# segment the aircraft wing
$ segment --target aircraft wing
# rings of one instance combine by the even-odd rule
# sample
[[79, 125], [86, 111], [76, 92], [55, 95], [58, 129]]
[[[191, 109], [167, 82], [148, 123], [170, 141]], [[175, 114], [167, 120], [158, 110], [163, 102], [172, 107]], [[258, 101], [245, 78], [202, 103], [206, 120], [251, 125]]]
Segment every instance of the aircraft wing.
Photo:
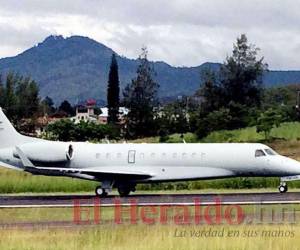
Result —
[[86, 168], [82, 169], [76, 168], [66, 168], [44, 167], [35, 167], [31, 166], [29, 167], [25, 167], [25, 171], [29, 172], [33, 174], [39, 174], [44, 175], [42, 174], [53, 175], [61, 176], [66, 175], [75, 175], [77, 174], [93, 176], [97, 179], [103, 179], [107, 178], [116, 179], [133, 179], [138, 180], [151, 178], [152, 176], [151, 174], [138, 171], [124, 169], [120, 169], [120, 167], [112, 167]]

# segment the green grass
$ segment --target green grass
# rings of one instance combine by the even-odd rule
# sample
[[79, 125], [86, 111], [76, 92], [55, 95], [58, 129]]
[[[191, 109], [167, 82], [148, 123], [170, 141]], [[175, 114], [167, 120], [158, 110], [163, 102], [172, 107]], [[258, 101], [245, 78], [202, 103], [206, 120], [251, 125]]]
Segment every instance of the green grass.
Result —
[[[117, 225], [112, 221], [99, 225], [89, 227], [75, 226], [63, 228], [61, 227], [47, 228], [47, 226], [30, 228], [8, 229], [1, 229], [0, 240], [0, 249], [11, 250], [20, 249], [41, 250], [52, 249], [65, 250], [69, 249], [80, 250], [108, 249], [113, 250], [134, 249], [149, 250], [156, 249], [160, 250], [199, 249], [215, 250], [224, 249], [252, 250], [267, 249], [277, 250], [286, 249], [299, 249], [300, 241], [300, 229], [299, 218], [300, 204], [291, 204], [278, 207], [276, 204], [270, 208], [287, 209], [284, 211], [291, 211], [296, 210], [296, 224], [270, 224], [266, 221], [262, 224], [252, 224], [230, 225], [223, 220], [224, 224], [220, 225], [210, 225], [206, 224], [195, 225], [192, 221], [191, 225], [175, 225], [174, 221], [171, 216], [178, 213], [175, 207], [171, 212], [167, 225], [162, 225], [158, 222], [153, 225], [147, 225], [143, 223], [138, 223], [133, 225], [128, 221], [121, 225]], [[0, 209], [0, 223], [30, 222], [65, 221], [72, 221], [73, 217], [73, 208], [23, 208], [21, 209]], [[114, 208], [101, 208], [101, 216], [102, 220], [114, 220]], [[258, 209], [257, 206], [250, 206], [242, 206], [245, 214], [251, 214]], [[204, 232], [212, 232], [213, 233], [200, 236], [191, 233]], [[123, 219], [129, 219], [129, 213], [124, 213]], [[189, 207], [190, 213], [195, 210], [191, 207]], [[206, 207], [202, 207], [203, 212]], [[212, 210], [211, 217], [214, 213]], [[262, 207], [270, 207], [266, 205]], [[158, 214], [155, 218], [159, 218]], [[225, 206], [222, 211], [224, 212]]]
[[212, 132], [206, 137], [201, 140], [201, 142], [252, 142], [258, 142], [264, 140], [264, 138], [263, 134], [257, 133], [255, 127], [250, 127], [252, 128], [248, 128], [235, 130], [228, 131], [228, 130]]
[[[192, 220], [191, 225], [175, 225], [171, 216], [179, 212], [174, 208], [169, 210], [169, 219], [167, 225], [162, 225], [158, 222], [153, 225], [147, 225], [143, 223], [137, 223], [135, 226], [125, 219], [129, 219], [129, 213], [125, 211], [123, 225], [118, 225], [113, 222], [114, 216], [114, 208], [101, 208], [101, 221], [112, 220], [103, 224], [90, 227], [74, 226], [66, 228], [57, 227], [51, 228], [47, 228], [47, 226], [23, 229], [1, 229], [0, 240], [0, 249], [12, 250], [17, 249], [25, 249], [36, 250], [53, 249], [57, 250], [74, 249], [92, 250], [101, 249], [119, 250], [128, 249], [142, 249], [140, 250], [157, 249], [162, 250], [169, 249], [173, 250], [186, 249], [210, 249], [215, 250], [224, 249], [252, 249], [256, 250], [263, 249], [281, 250], [282, 249], [299, 249], [300, 239], [300, 229], [299, 218], [300, 204], [291, 204], [289, 205], [269, 205], [265, 205], [260, 207], [248, 205], [249, 206], [242, 206], [244, 214], [253, 214], [254, 211], [259, 211], [263, 207], [269, 209], [276, 208], [288, 211], [296, 211], [296, 224], [269, 224], [267, 220], [262, 224], [253, 224], [229, 225], [223, 220], [224, 224], [220, 225], [195, 225]], [[73, 221], [73, 208], [22, 208], [20, 209], [0, 209], [0, 223], [9, 223], [24, 222]], [[197, 236], [190, 234], [205, 231], [219, 233], [214, 236]], [[93, 213], [93, 208], [89, 208], [91, 218]], [[189, 207], [190, 213], [195, 210], [191, 207]], [[213, 211], [210, 214], [212, 217], [215, 213]], [[286, 233], [290, 236], [281, 236]], [[202, 207], [203, 212], [206, 207]], [[275, 236], [280, 232], [280, 236]], [[224, 214], [225, 207], [222, 210]], [[140, 218], [140, 210], [138, 213]], [[155, 217], [159, 219], [159, 215]]]
[[291, 123], [286, 123], [280, 124], [282, 125], [277, 128], [274, 128], [271, 132], [271, 136], [278, 139], [291, 140], [300, 140], [300, 123], [298, 122], [289, 122]]
[[[228, 130], [216, 131], [211, 133], [203, 139], [199, 140], [196, 135], [192, 133], [188, 133], [184, 134], [184, 140], [189, 143], [202, 142], [209, 142], [213, 143], [218, 142], [262, 142], [266, 140], [263, 133], [256, 133], [256, 127], [249, 127], [247, 128], [232, 130]], [[288, 123], [283, 123], [278, 127], [272, 129], [270, 135], [272, 140], [278, 140], [295, 141], [300, 140], [300, 122], [286, 122]], [[150, 137], [146, 138], [134, 140], [131, 142], [142, 143], [159, 143], [159, 137]], [[165, 142], [170, 143], [180, 143], [184, 141], [181, 137], [181, 134], [174, 134], [169, 136], [169, 139]]]
[[[136, 143], [159, 143], [159, 137], [157, 136], [155, 137], [150, 137], [133, 140], [132, 140], [129, 142]], [[181, 134], [174, 134], [170, 135], [168, 141], [167, 139], [166, 143], [181, 143], [183, 142], [183, 138], [181, 138]], [[184, 140], [188, 143], [193, 143], [198, 142], [197, 136], [195, 134], [191, 133], [185, 133], [184, 136]]]
[[96, 182], [82, 180], [62, 177], [56, 177], [36, 176], [23, 172], [11, 170], [0, 168], [0, 193], [9, 193], [32, 192], [82, 192], [94, 190], [97, 184]]
[[[0, 224], [7, 223], [17, 223], [28, 222], [32, 223], [39, 222], [54, 222], [63, 221], [72, 222], [74, 218], [74, 207], [59, 208], [53, 207], [55, 208], [0, 208]], [[300, 220], [300, 204], [278, 204], [274, 205], [240, 205], [244, 215], [253, 215], [253, 213], [261, 211], [267, 211], [277, 213], [284, 211], [286, 215], [290, 212], [295, 212], [295, 220], [298, 224]], [[115, 215], [115, 209], [112, 207], [102, 207], [98, 209], [102, 223], [114, 223]], [[168, 208], [168, 223], [174, 222], [174, 215], [178, 214], [178, 207], [174, 206]], [[87, 219], [87, 211], [89, 211], [89, 217], [92, 221], [95, 207], [85, 207], [81, 210], [83, 220]], [[131, 216], [128, 207], [122, 207], [122, 218], [123, 222], [129, 224]], [[141, 214], [142, 207], [138, 207], [136, 214], [139, 221], [142, 221]], [[160, 211], [161, 207], [156, 207], [157, 214], [152, 217], [158, 219], [157, 222], [159, 222]], [[193, 206], [189, 206], [189, 215], [193, 218], [194, 211], [195, 211]], [[224, 215], [227, 205], [222, 205], [221, 212]], [[207, 206], [201, 206], [201, 211], [204, 212]], [[215, 210], [211, 209], [210, 215], [215, 215]], [[287, 216], [283, 222], [288, 222], [288, 218]], [[191, 218], [191, 224], [193, 224], [193, 220]], [[189, 201], [193, 203], [193, 200]]]
[[[227, 130], [212, 132], [208, 136], [201, 140], [201, 142], [261, 142], [265, 140], [263, 133], [257, 133], [255, 127], [251, 127], [247, 128], [234, 130]], [[273, 140], [276, 139], [291, 141], [295, 141], [300, 140], [300, 122], [290, 122], [288, 123], [283, 123], [278, 127], [272, 129], [270, 135]]]
[[[184, 140], [188, 143], [193, 143], [197, 142], [197, 136], [195, 134], [191, 133], [187, 133], [185, 134], [184, 135]], [[181, 138], [181, 134], [172, 134], [174, 135], [170, 135], [170, 137], [168, 141], [166, 142], [170, 143], [183, 142], [183, 138]]]
[[[166, 226], [158, 225], [153, 226], [141, 225], [122, 225], [116, 226], [108, 225], [91, 228], [53, 229], [43, 229], [23, 230], [19, 229], [9, 230], [2, 230], [0, 237], [0, 248], [7, 250], [19, 249], [42, 250], [48, 249], [63, 250], [67, 249], [82, 250], [107, 249], [112, 250], [130, 249], [143, 250], [153, 249], [162, 250], [177, 250], [185, 249], [194, 250], [198, 249], [205, 250], [215, 250], [224, 249], [244, 250], [248, 249], [255, 250], [266, 249], [279, 250], [286, 249], [293, 250], [299, 249], [300, 243], [300, 225], [283, 225], [277, 226], [267, 225], [245, 226], [180, 226], [170, 225]], [[209, 231], [219, 232], [218, 236], [210, 237], [209, 236], [195, 237], [190, 236], [190, 232], [200, 232], [204, 230]], [[288, 237], [276, 237], [264, 236], [264, 232], [278, 232], [278, 231], [290, 233]], [[179, 232], [186, 232], [186, 236], [180, 237], [175, 237], [177, 229], [177, 236]], [[252, 232], [257, 232], [257, 236], [250, 236]], [[232, 236], [233, 231], [239, 233]]]
[[[56, 222], [63, 221], [72, 222], [74, 218], [74, 208], [70, 207], [71, 208], [57, 208], [52, 208], [0, 208], [0, 224], [5, 223], [17, 223], [28, 222], [32, 223], [39, 222], [50, 222], [54, 221]], [[101, 220], [114, 220], [114, 209], [109, 207], [101, 207], [100, 214], [101, 212]], [[88, 208], [84, 208], [90, 210], [90, 215], [92, 220], [94, 208], [90, 207]], [[83, 220], [86, 219], [86, 214], [83, 210]], [[128, 218], [126, 212], [124, 219]]]

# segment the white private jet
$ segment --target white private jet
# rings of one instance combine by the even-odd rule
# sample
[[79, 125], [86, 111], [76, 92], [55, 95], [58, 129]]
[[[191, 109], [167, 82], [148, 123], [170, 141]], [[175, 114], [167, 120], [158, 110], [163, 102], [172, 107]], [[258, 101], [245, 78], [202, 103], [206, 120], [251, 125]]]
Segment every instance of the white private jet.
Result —
[[279, 155], [266, 145], [253, 143], [221, 143], [143, 144], [95, 144], [83, 142], [65, 142], [51, 141], [29, 137], [19, 134], [14, 128], [0, 108], [0, 165], [8, 168], [25, 171], [35, 175], [62, 176], [91, 180], [101, 182], [101, 186], [97, 187], [95, 191], [98, 196], [105, 197], [115, 186], [121, 196], [127, 196], [131, 191], [135, 191], [136, 183], [142, 183], [212, 179], [233, 177], [266, 176], [281, 177], [281, 183], [278, 190], [283, 193], [287, 191], [286, 181], [300, 179], [300, 163], [292, 159]]

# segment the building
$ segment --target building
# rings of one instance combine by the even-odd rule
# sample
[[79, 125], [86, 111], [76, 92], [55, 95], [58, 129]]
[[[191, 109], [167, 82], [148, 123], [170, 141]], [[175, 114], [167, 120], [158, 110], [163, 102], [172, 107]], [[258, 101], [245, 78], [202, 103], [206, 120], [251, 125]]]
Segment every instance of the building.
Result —
[[[80, 121], [89, 122], [93, 122], [101, 124], [107, 124], [108, 122], [108, 109], [107, 107], [103, 107], [96, 111], [98, 111], [99, 112], [95, 112], [96, 108], [96, 101], [92, 99], [87, 100], [87, 101], [85, 105], [78, 105], [76, 108], [76, 116], [71, 118], [76, 124], [80, 122]], [[119, 118], [120, 124], [124, 124], [125, 120], [125, 116], [127, 115], [129, 111], [128, 109], [124, 107], [120, 107], [119, 110]], [[100, 113], [99, 115], [96, 113]]]
[[98, 122], [98, 117], [95, 113], [96, 103], [96, 101], [92, 99], [88, 99], [85, 105], [78, 105], [76, 108], [76, 113], [75, 117], [73, 117], [70, 119], [76, 123], [80, 123], [80, 121], [89, 122]]
[[[98, 117], [98, 122], [101, 124], [107, 124], [108, 122], [108, 108], [106, 107], [104, 107], [99, 110], [101, 110], [101, 114]], [[119, 122], [120, 124], [124, 124], [125, 120], [125, 116], [128, 114], [129, 110], [127, 108], [123, 107], [119, 107]]]
[[108, 122], [108, 108], [104, 107], [99, 109], [101, 110], [101, 114], [98, 116], [98, 120], [99, 124], [107, 124]]

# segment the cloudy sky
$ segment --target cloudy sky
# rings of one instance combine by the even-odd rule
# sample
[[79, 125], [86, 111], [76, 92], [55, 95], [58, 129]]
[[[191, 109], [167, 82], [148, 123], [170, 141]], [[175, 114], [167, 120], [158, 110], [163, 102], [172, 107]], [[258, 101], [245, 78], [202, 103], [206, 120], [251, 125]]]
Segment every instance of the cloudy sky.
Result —
[[300, 69], [300, 0], [175, 0], [20, 0], [0, 0], [0, 57], [13, 56], [43, 40], [47, 36], [51, 34], [62, 35], [66, 37], [73, 35], [80, 35], [87, 36], [105, 44], [120, 54], [130, 58], [136, 58], [140, 52], [140, 48], [144, 45], [148, 46], [150, 59], [158, 61], [165, 61], [172, 65], [179, 66], [195, 66], [207, 61], [220, 62], [231, 52], [233, 43], [239, 34], [246, 33], [250, 42], [261, 48], [261, 52], [271, 69]]

